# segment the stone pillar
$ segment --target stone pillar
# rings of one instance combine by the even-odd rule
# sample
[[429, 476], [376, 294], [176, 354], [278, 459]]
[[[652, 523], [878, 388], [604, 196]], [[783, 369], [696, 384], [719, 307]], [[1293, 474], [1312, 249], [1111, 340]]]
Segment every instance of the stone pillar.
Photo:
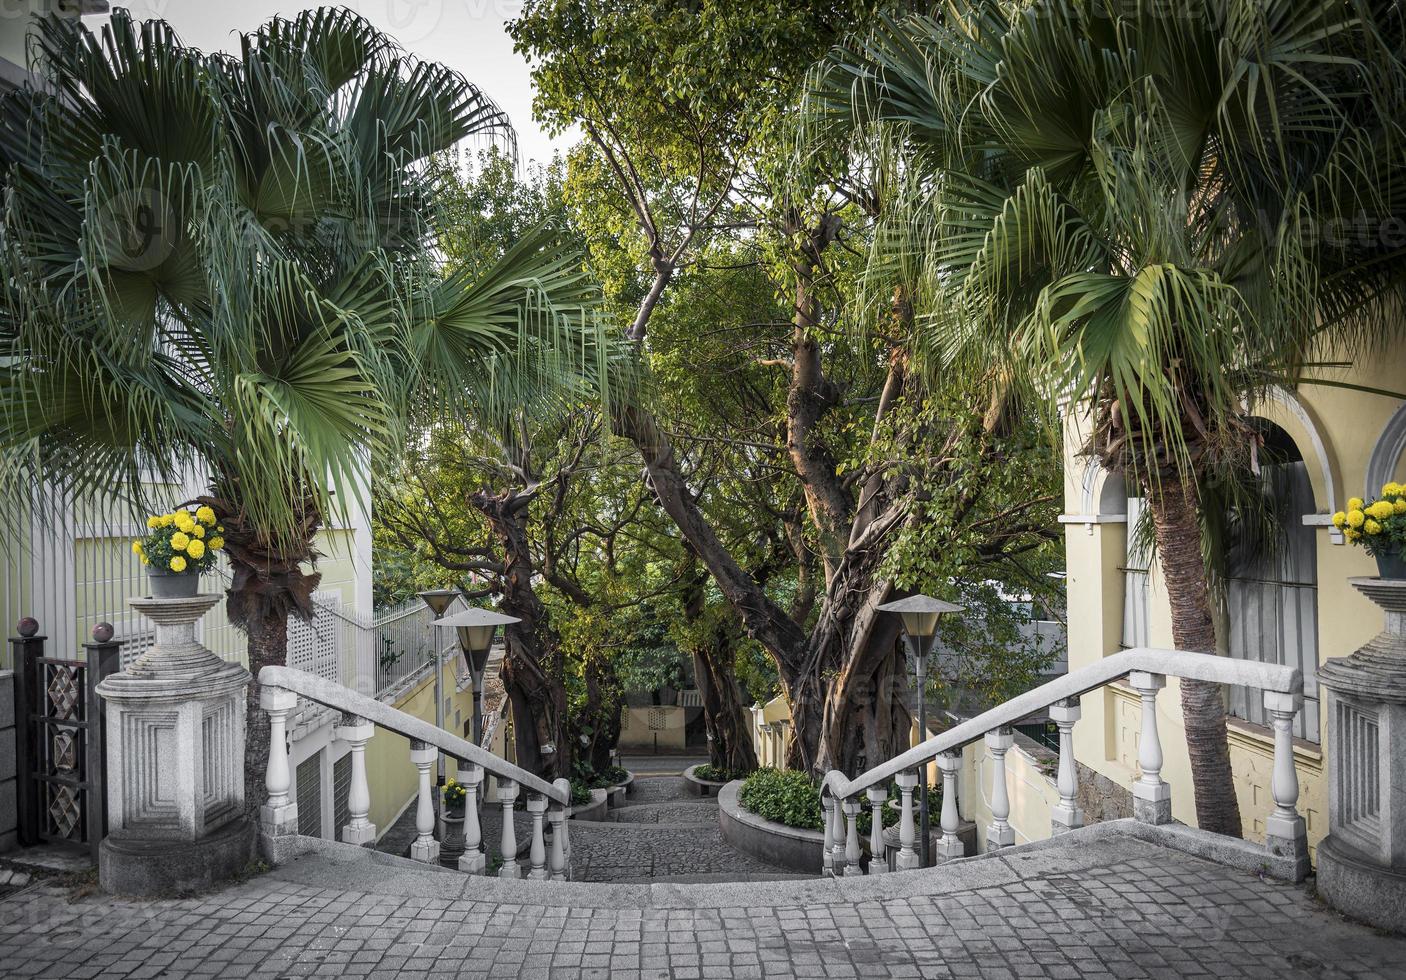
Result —
[[1052, 834], [1056, 835], [1084, 826], [1084, 816], [1077, 803], [1078, 784], [1076, 763], [1073, 746], [1073, 729], [1081, 714], [1080, 700], [1076, 697], [1051, 706], [1049, 710], [1050, 717], [1058, 727], [1060, 744], [1057, 777], [1057, 787], [1061, 800], [1052, 810]]
[[243, 667], [221, 659], [195, 639], [195, 623], [224, 597], [211, 594], [175, 599], [132, 599], [130, 605], [156, 625], [156, 642], [124, 671], [106, 677], [96, 689], [107, 705], [106, 731], [109, 833], [99, 852], [99, 880], [104, 890], [119, 894], [157, 896], [204, 890], [242, 870], [253, 856], [254, 828], [244, 815], [245, 694], [251, 676]]
[[1406, 932], [1406, 580], [1354, 578], [1348, 581], [1385, 611], [1385, 630], [1349, 657], [1331, 659], [1318, 670], [1320, 687], [1326, 692], [1329, 805], [1329, 835], [1318, 845], [1317, 891], [1333, 908], [1392, 932]]
[[1138, 692], [1142, 705], [1142, 726], [1140, 734], [1138, 758], [1141, 774], [1133, 783], [1134, 817], [1141, 821], [1158, 825], [1172, 822], [1172, 813], [1169, 784], [1161, 778], [1160, 773], [1164, 761], [1157, 721], [1156, 704], [1158, 692], [1166, 686], [1165, 675], [1143, 672], [1131, 672], [1128, 681]]
[[1014, 832], [1009, 822], [1010, 806], [1006, 755], [1014, 742], [1013, 732], [1007, 728], [985, 733], [985, 743], [992, 760], [991, 793], [991, 808], [992, 819], [987, 828], [986, 852], [992, 852], [1014, 845]]
[[365, 762], [365, 747], [374, 735], [374, 724], [354, 715], [344, 715], [339, 726], [334, 729], [335, 736], [350, 746], [351, 771], [347, 802], [348, 806], [349, 822], [339, 830], [341, 841], [361, 846], [373, 846], [376, 839], [376, 826], [369, 821], [370, 795]]

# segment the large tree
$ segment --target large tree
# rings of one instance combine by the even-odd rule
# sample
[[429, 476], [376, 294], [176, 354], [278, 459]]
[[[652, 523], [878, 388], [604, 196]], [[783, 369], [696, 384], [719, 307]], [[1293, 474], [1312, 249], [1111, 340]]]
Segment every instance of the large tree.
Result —
[[[39, 83], [8, 94], [0, 104], [0, 164], [4, 167], [3, 317], [0, 321], [0, 443], [5, 493], [25, 494], [37, 486], [70, 498], [122, 488], [138, 500], [191, 471], [211, 475], [210, 504], [224, 526], [232, 575], [229, 617], [247, 631], [250, 671], [285, 661], [287, 616], [310, 612], [314, 536], [323, 519], [365, 496], [368, 458], [399, 443], [403, 417], [426, 399], [452, 407], [468, 394], [485, 404], [520, 370], [538, 381], [558, 365], [548, 348], [563, 326], [557, 312], [580, 301], [579, 282], [557, 254], [554, 231], [535, 230], [490, 266], [469, 271], [442, 268], [430, 250], [438, 218], [430, 156], [470, 136], [508, 133], [504, 115], [473, 84], [441, 65], [417, 61], [357, 14], [326, 8], [276, 20], [241, 38], [237, 55], [209, 55], [185, 46], [163, 21], [137, 22], [120, 9], [98, 35], [73, 19], [41, 19], [36, 35]], [[269, 729], [255, 689], [250, 695], [245, 792], [251, 808], [260, 803]]]
[[[1398, 116], [1406, 89], [1399, 5], [1318, 0], [1183, 0], [1174, 11], [1156, 2], [1111, 5], [1092, 0], [958, 1], [935, 15], [888, 19], [835, 52], [813, 86], [814, 124], [860, 146], [887, 145], [901, 158], [906, 180], [893, 248], [881, 258], [923, 266], [920, 331], [936, 365], [985, 360], [1047, 397], [1066, 392], [1088, 424], [1086, 449], [1104, 468], [1124, 474], [1148, 499], [1178, 649], [1216, 652], [1216, 638], [1200, 511], [1206, 485], [1251, 460], [1260, 438], [1245, 416], [1267, 385], [1314, 381], [1313, 358], [1331, 349], [1339, 356], [1400, 327], [1380, 306], [1400, 289], [1406, 256], [1401, 239], [1386, 233], [1406, 217], [1406, 143]], [[1229, 761], [1223, 693], [1217, 685], [1183, 680], [1180, 690], [1200, 826], [1232, 835], [1241, 830]]]

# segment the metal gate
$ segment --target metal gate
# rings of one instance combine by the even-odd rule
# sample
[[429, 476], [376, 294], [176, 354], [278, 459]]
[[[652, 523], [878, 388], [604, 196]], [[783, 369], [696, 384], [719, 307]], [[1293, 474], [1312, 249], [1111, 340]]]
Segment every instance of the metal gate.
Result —
[[45, 656], [45, 636], [29, 635], [11, 640], [15, 673], [18, 834], [21, 845], [31, 846], [44, 842], [64, 842], [87, 846], [96, 862], [99, 843], [106, 832], [103, 708], [95, 687], [105, 677], [119, 670], [120, 646], [112, 641], [87, 643], [82, 659]]

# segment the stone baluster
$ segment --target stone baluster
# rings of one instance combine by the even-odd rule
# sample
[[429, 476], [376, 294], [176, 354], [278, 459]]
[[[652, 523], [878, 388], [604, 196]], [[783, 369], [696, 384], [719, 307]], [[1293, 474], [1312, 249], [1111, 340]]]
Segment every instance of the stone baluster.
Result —
[[516, 859], [517, 843], [514, 822], [514, 806], [519, 790], [517, 783], [504, 777], [498, 777], [498, 795], [502, 810], [502, 827], [501, 850], [502, 865], [499, 871], [499, 878], [519, 878], [520, 874]]
[[821, 804], [823, 812], [822, 876], [833, 876], [836, 872], [833, 862], [834, 845], [836, 837], [836, 814], [838, 810], [837, 801], [826, 793], [821, 794]]
[[567, 815], [565, 805], [557, 805], [550, 809], [548, 816], [552, 829], [552, 838], [549, 852], [548, 877], [553, 880], [566, 880], [565, 838], [565, 827]]
[[894, 777], [901, 794], [901, 810], [899, 840], [900, 850], [895, 860], [896, 870], [910, 870], [919, 867], [920, 859], [914, 848], [916, 833], [914, 818], [913, 793], [917, 785], [918, 777], [915, 772], [901, 772]]
[[936, 847], [937, 860], [944, 861], [964, 857], [966, 847], [958, 836], [959, 822], [957, 787], [957, 778], [961, 763], [961, 755], [957, 752], [947, 752], [938, 756], [936, 761], [943, 778], [943, 794], [940, 821], [942, 836]]
[[1153, 824], [1163, 824], [1171, 822], [1170, 786], [1159, 777], [1164, 760], [1157, 723], [1156, 706], [1158, 692], [1165, 687], [1166, 679], [1164, 675], [1138, 671], [1130, 673], [1129, 680], [1132, 687], [1137, 690], [1142, 702], [1142, 728], [1140, 736], [1138, 758], [1141, 774], [1133, 784], [1134, 816], [1139, 820]]
[[871, 829], [869, 841], [870, 851], [869, 874], [880, 874], [888, 871], [885, 846], [883, 840], [883, 812], [887, 802], [887, 788], [880, 786], [872, 786], [867, 789], [866, 793], [871, 809]]
[[374, 724], [356, 715], [343, 714], [340, 725], [334, 729], [334, 736], [349, 745], [350, 764], [351, 768], [347, 799], [349, 822], [340, 830], [342, 842], [363, 846], [371, 846], [376, 838], [376, 826], [369, 821], [370, 795], [366, 769], [365, 754], [366, 745], [374, 734]]
[[548, 802], [546, 796], [540, 793], [530, 793], [527, 800], [526, 807], [532, 821], [529, 858], [530, 868], [527, 878], [540, 880], [548, 878], [544, 837], [544, 823]]
[[991, 852], [1014, 845], [1014, 831], [1009, 823], [1010, 805], [1006, 756], [1014, 741], [1012, 730], [1003, 728], [985, 734], [985, 743], [992, 760], [991, 793], [991, 821], [987, 828], [986, 851]]
[[1294, 762], [1292, 724], [1302, 705], [1302, 695], [1265, 691], [1264, 702], [1274, 731], [1275, 747], [1271, 791], [1275, 804], [1274, 812], [1266, 819], [1266, 849], [1273, 855], [1294, 859], [1294, 880], [1302, 880], [1309, 872], [1309, 861], [1305, 821], [1297, 809], [1299, 783]]
[[1077, 804], [1078, 780], [1072, 737], [1073, 727], [1081, 715], [1081, 705], [1076, 697], [1051, 706], [1049, 712], [1059, 731], [1059, 761], [1057, 777], [1057, 787], [1061, 800], [1052, 810], [1052, 834], [1058, 834], [1082, 827], [1084, 823], [1083, 813]]
[[482, 767], [472, 763], [465, 763], [458, 771], [458, 778], [465, 791], [465, 821], [464, 825], [465, 849], [458, 861], [459, 871], [472, 874], [483, 874], [486, 868], [486, 857], [482, 850], [482, 835], [478, 803], [478, 796], [485, 776]]
[[418, 797], [416, 815], [417, 838], [412, 843], [410, 853], [411, 859], [427, 863], [435, 863], [439, 860], [440, 844], [433, 836], [435, 825], [431, 771], [438, 759], [439, 751], [437, 747], [428, 745], [420, 740], [411, 739], [410, 759], [418, 771]]
[[260, 809], [260, 822], [264, 834], [271, 836], [293, 835], [298, 833], [297, 803], [290, 797], [291, 775], [288, 757], [287, 732], [287, 721], [297, 707], [297, 695], [285, 689], [266, 685], [260, 689], [260, 706], [268, 713], [270, 722], [269, 751], [265, 778], [268, 800]]
[[843, 801], [843, 811], [845, 816], [846, 830], [844, 853], [844, 875], [855, 876], [862, 874], [861, 855], [858, 827], [858, 818], [861, 811], [861, 805], [857, 797], [849, 797]]

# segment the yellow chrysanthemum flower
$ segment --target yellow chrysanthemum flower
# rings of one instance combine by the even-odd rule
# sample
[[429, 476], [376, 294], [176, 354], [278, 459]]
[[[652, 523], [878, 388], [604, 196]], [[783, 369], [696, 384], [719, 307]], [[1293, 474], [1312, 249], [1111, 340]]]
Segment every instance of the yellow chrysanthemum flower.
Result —
[[1366, 513], [1370, 516], [1380, 521], [1392, 516], [1394, 512], [1394, 506], [1390, 501], [1382, 500], [1378, 500], [1371, 505], [1366, 509]]
[[140, 540], [132, 542], [132, 552], [140, 557], [143, 553], [143, 548], [142, 543]]
[[214, 524], [216, 515], [213, 509], [208, 506], [202, 506], [196, 510], [196, 519], [201, 522], [208, 525]]
[[1394, 513], [1398, 515], [1406, 514], [1406, 499], [1398, 499], [1394, 504]]
[[1346, 526], [1347, 520], [1347, 515], [1344, 511], [1339, 511], [1332, 516], [1332, 522], [1335, 527], [1340, 530]]
[[1382, 525], [1377, 521], [1373, 519], [1366, 519], [1363, 530], [1367, 535], [1371, 536], [1379, 534], [1382, 529]]
[[1349, 512], [1356, 510], [1361, 510], [1364, 506], [1364, 502], [1362, 498], [1353, 497], [1348, 500], [1348, 508]]
[[1365, 521], [1366, 517], [1363, 511], [1357, 508], [1352, 508], [1347, 515], [1347, 522], [1350, 528], [1356, 529], [1362, 527]]
[[178, 551], [185, 550], [192, 540], [187, 534], [178, 531], [170, 538], [170, 544], [173, 549]]
[[191, 529], [189, 533], [196, 538], [204, 538], [206, 531], [205, 527], [197, 523]]
[[205, 553], [206, 547], [203, 541], [197, 538], [190, 541], [186, 550], [192, 559], [200, 559]]
[[208, 545], [209, 550], [220, 550], [224, 545], [224, 538], [217, 536], [210, 538]]
[[1348, 528], [1344, 533], [1347, 540], [1352, 541], [1356, 541], [1362, 536], [1361, 532], [1352, 528]]
[[1389, 482], [1382, 487], [1382, 496], [1400, 496], [1406, 491], [1401, 484], [1394, 482]]
[[187, 512], [179, 512], [174, 519], [175, 524], [180, 531], [189, 534], [196, 524]]
[[170, 558], [169, 565], [170, 570], [177, 572], [183, 572], [187, 566], [186, 560], [183, 556], [177, 555]]
[[149, 516], [146, 521], [147, 528], [153, 530], [160, 526], [161, 522], [161, 516]]
[[171, 514], [161, 515], [160, 522], [160, 526], [165, 527], [173, 526], [174, 520], [174, 515]]

